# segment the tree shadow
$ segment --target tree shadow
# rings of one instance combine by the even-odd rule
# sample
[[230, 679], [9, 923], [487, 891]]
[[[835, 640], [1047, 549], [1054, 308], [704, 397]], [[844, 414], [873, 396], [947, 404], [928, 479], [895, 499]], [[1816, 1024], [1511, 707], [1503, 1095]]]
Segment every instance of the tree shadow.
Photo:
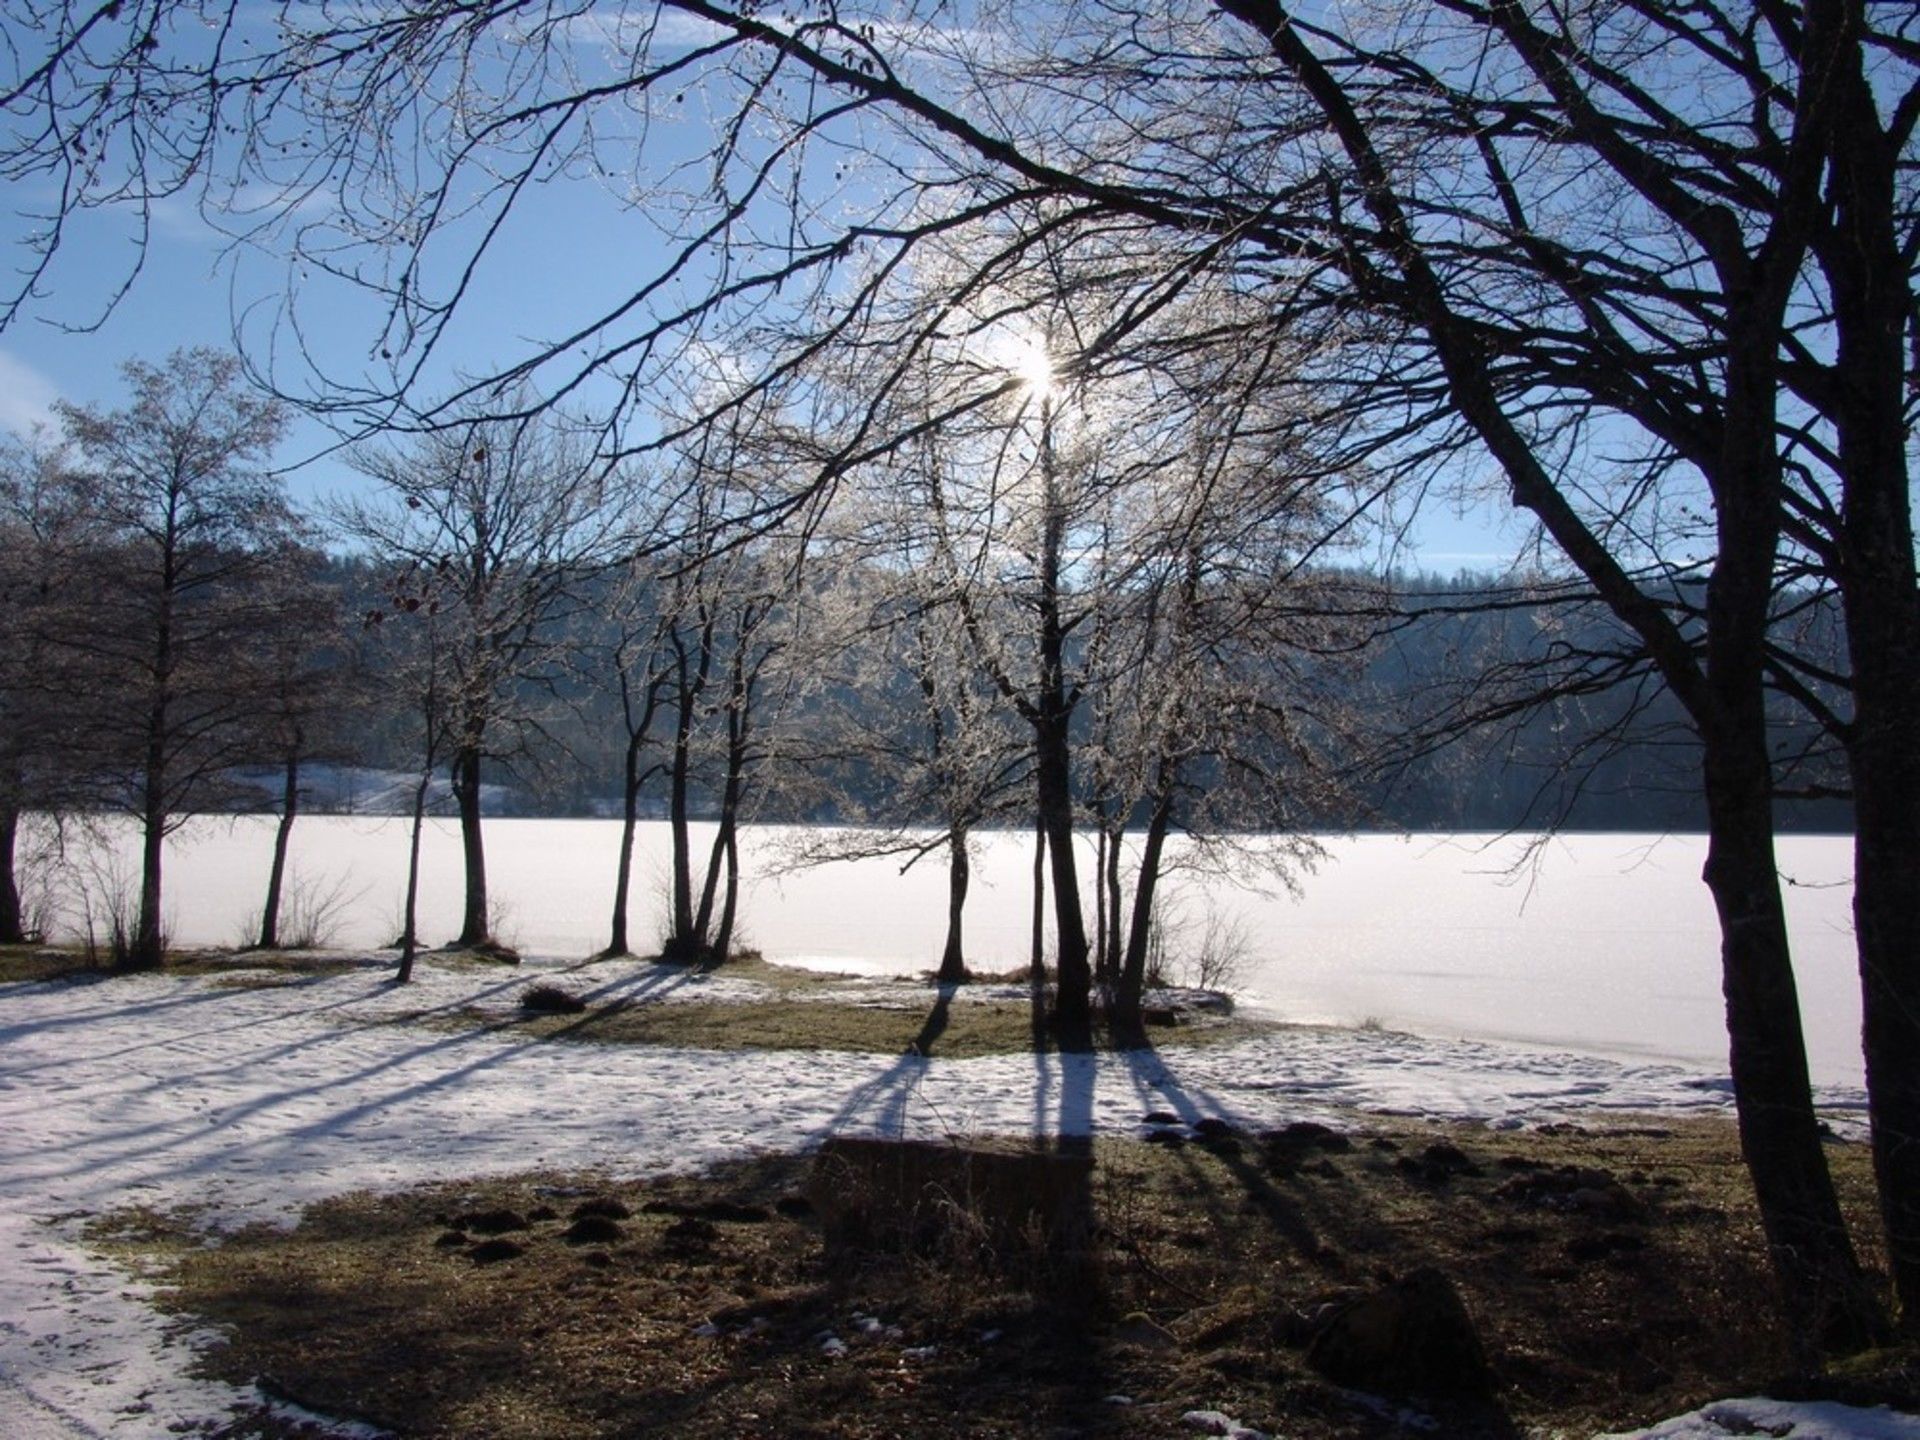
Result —
[[946, 982], [936, 985], [936, 999], [920, 1029], [907, 1048], [907, 1054], [928, 1057], [932, 1055], [937, 1042], [949, 1027], [951, 1007], [958, 989], [957, 983]]
[[[1313, 1203], [1285, 1183], [1290, 1167], [1272, 1163], [1285, 1152], [1246, 1134], [1214, 1098], [1182, 1084], [1150, 1040], [1118, 1052], [1147, 1111], [1171, 1113], [1197, 1138], [1165, 1146], [1179, 1166], [1186, 1194], [1203, 1207], [1209, 1226], [1217, 1233], [1230, 1233], [1238, 1216], [1255, 1213], [1289, 1249], [1298, 1264], [1316, 1273], [1328, 1287], [1372, 1286], [1388, 1276], [1387, 1258], [1406, 1250], [1406, 1238], [1392, 1219], [1367, 1204], [1349, 1203], [1336, 1187], [1331, 1198], [1317, 1195]], [[1522, 1434], [1503, 1400], [1497, 1397], [1484, 1400], [1439, 1400], [1432, 1405], [1444, 1422], [1443, 1433], [1497, 1440], [1519, 1440]], [[1394, 1404], [1383, 1400], [1382, 1416], [1391, 1413]]]

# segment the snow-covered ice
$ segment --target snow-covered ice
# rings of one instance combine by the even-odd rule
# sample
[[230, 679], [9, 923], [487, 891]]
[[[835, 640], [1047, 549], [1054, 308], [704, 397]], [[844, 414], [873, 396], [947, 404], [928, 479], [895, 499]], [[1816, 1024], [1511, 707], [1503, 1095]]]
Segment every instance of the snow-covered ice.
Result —
[[[560, 961], [533, 961], [515, 971], [428, 963], [413, 987], [392, 988], [381, 964], [252, 989], [175, 975], [0, 987], [0, 1411], [9, 1440], [184, 1433], [259, 1397], [188, 1377], [192, 1348], [206, 1338], [151, 1309], [147, 1285], [97, 1260], [80, 1241], [83, 1219], [128, 1205], [197, 1206], [210, 1228], [292, 1219], [307, 1202], [348, 1190], [544, 1168], [634, 1174], [695, 1167], [732, 1155], [807, 1146], [836, 1131], [930, 1137], [1041, 1132], [1140, 1134], [1149, 1110], [1261, 1127], [1303, 1118], [1355, 1122], [1356, 1112], [1521, 1123], [1597, 1111], [1703, 1113], [1727, 1106], [1725, 1083], [1701, 1070], [1472, 1042], [1331, 1029], [1291, 1029], [1234, 1046], [1132, 1055], [941, 1058], [688, 1050], [539, 1043], [511, 1030], [388, 1023], [469, 1008], [507, 1010], [532, 979], [557, 978], [580, 992], [661, 998], [755, 994], [752, 983], [611, 964], [563, 974]], [[1881, 1429], [1794, 1431], [1802, 1437], [1916, 1435], [1875, 1418]], [[1825, 1096], [1841, 1113], [1860, 1104], [1857, 1092], [1837, 1088]]]
[[[1237, 926], [1247, 945], [1239, 998], [1289, 1021], [1353, 1026], [1367, 1019], [1428, 1036], [1495, 1040], [1721, 1069], [1726, 1051], [1714, 907], [1700, 878], [1705, 840], [1699, 835], [1573, 834], [1532, 847], [1526, 835], [1326, 836], [1325, 858], [1291, 895], [1267, 873], [1262, 891], [1195, 874], [1191, 846], [1175, 844], [1162, 900], [1174, 954], [1215, 914]], [[795, 872], [781, 867], [797, 843], [819, 832], [760, 826], [745, 833], [743, 936], [773, 959], [874, 974], [933, 968], [941, 952], [947, 880], [937, 855], [901, 874], [898, 859], [878, 858]], [[605, 945], [620, 830], [611, 820], [488, 820], [489, 894], [503, 912], [506, 937], [530, 952], [587, 956]], [[1851, 927], [1851, 838], [1785, 835], [1778, 846], [1811, 1064], [1817, 1082], [1861, 1083], [1859, 986]], [[181, 944], [231, 944], [257, 914], [271, 850], [271, 817], [197, 817], [168, 842], [169, 929]], [[293, 830], [291, 868], [320, 889], [341, 888], [341, 944], [378, 946], [397, 933], [409, 827], [400, 819], [311, 816]], [[983, 970], [1010, 970], [1028, 958], [1031, 838], [1003, 831], [978, 835], [967, 917], [969, 956]], [[421, 926], [428, 937], [449, 938], [457, 929], [463, 870], [457, 826], [437, 821], [424, 837]], [[667, 826], [648, 822], [637, 834], [632, 925], [641, 940], [655, 935], [668, 866]], [[122, 876], [138, 874], [136, 840], [127, 826], [113, 832]], [[1258, 837], [1244, 842], [1245, 858], [1264, 853]]]

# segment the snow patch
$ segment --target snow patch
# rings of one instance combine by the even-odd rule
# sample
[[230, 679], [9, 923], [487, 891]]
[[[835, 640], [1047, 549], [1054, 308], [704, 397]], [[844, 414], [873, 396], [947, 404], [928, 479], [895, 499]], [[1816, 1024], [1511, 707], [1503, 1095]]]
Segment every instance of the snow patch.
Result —
[[1745, 1398], [1718, 1402], [1647, 1429], [1600, 1436], [1595, 1440], [1726, 1440], [1730, 1437], [1770, 1436], [1777, 1440], [1920, 1440], [1920, 1418], [1882, 1408], [1864, 1409], [1828, 1402], [1792, 1403], [1760, 1398]]

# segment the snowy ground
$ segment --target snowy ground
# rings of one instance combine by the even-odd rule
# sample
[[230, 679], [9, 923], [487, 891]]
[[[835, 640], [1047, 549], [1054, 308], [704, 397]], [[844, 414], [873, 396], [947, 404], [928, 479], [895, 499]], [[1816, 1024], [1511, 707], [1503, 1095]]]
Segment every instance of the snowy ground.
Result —
[[[403, 1012], [508, 1007], [541, 964], [512, 971], [426, 968], [418, 985], [397, 991], [373, 963], [350, 974], [240, 990], [203, 979], [155, 977], [97, 983], [0, 986], [0, 1438], [19, 1440], [193, 1434], [259, 1397], [187, 1377], [195, 1335], [149, 1308], [146, 1287], [90, 1256], [78, 1238], [85, 1217], [133, 1204], [201, 1207], [210, 1228], [292, 1218], [310, 1200], [353, 1189], [542, 1168], [658, 1173], [756, 1150], [796, 1149], [835, 1132], [949, 1136], [1035, 1131], [1138, 1133], [1149, 1109], [1260, 1126], [1306, 1117], [1356, 1124], [1356, 1113], [1481, 1119], [1505, 1127], [1591, 1111], [1706, 1113], [1728, 1104], [1722, 1080], [1678, 1067], [1349, 1030], [1294, 1029], [1236, 1046], [1150, 1056], [1008, 1056], [964, 1061], [528, 1043], [509, 1034], [362, 1023]], [[1690, 1440], [1754, 1430], [1806, 1440], [1920, 1440], [1920, 1419], [1823, 1407], [1765, 1408], [1749, 1419], [1732, 1403], [1651, 1433]], [[751, 983], [621, 967], [599, 986], [601, 997], [714, 998], [752, 993]], [[911, 1003], [912, 993], [886, 986], [854, 992], [879, 1003]], [[1842, 1124], [1859, 1110], [1856, 1092], [1826, 1095]]]

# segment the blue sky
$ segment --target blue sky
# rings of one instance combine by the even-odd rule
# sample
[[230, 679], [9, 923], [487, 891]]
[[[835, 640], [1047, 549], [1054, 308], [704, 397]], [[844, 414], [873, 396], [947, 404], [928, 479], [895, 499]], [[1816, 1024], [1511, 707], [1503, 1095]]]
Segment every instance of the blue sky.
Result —
[[[276, 252], [232, 246], [183, 198], [159, 203], [141, 274], [131, 290], [102, 318], [105, 301], [138, 253], [126, 219], [96, 212], [78, 216], [39, 303], [0, 337], [0, 424], [18, 429], [47, 418], [55, 398], [112, 407], [122, 398], [118, 366], [129, 358], [157, 359], [177, 347], [200, 344], [230, 349], [239, 331], [248, 358], [294, 389], [306, 380], [277, 311], [296, 279]], [[438, 357], [435, 380], [484, 372], [523, 355], [530, 340], [551, 339], [602, 313], [625, 284], [657, 272], [670, 216], [657, 228], [603, 186], [571, 180], [530, 190], [502, 233], [479, 279], [478, 304], [466, 305]], [[1499, 569], [1512, 559], [1527, 530], [1496, 501], [1465, 510], [1437, 498], [1426, 505], [1395, 563], [1442, 572]], [[325, 300], [301, 307], [302, 336], [336, 377], [380, 370], [377, 316], [335, 286], [306, 291]], [[293, 497], [310, 505], [360, 484], [331, 430], [303, 418], [280, 455]], [[668, 162], [703, 151], [708, 139], [696, 93], [693, 105], [664, 107], [648, 138]], [[19, 245], [36, 197], [16, 191], [0, 216], [0, 247]]]
[[[123, 398], [118, 366], [129, 358], [156, 359], [176, 347], [199, 344], [231, 348], [237, 324], [249, 325], [257, 358], [264, 357], [269, 331], [263, 306], [274, 302], [284, 270], [271, 256], [237, 261], [218, 236], [190, 214], [169, 216], [157, 229], [138, 282], [96, 329], [77, 331], [67, 327], [96, 315], [102, 279], [123, 270], [129, 253], [126, 238], [101, 230], [82, 236], [57, 273], [63, 279], [34, 314], [0, 337], [0, 423], [17, 430], [50, 419], [55, 399], [112, 407]], [[550, 205], [544, 227], [532, 225], [506, 249], [491, 313], [500, 323], [493, 336], [474, 336], [465, 356], [476, 367], [498, 360], [517, 337], [550, 330], [541, 320], [559, 321], [591, 291], [581, 278], [616, 260], [623, 242], [608, 216], [592, 227]], [[1438, 498], [1424, 507], [1400, 564], [1441, 572], [1498, 569], [1510, 561], [1527, 531], [1495, 501], [1464, 511]], [[307, 506], [358, 486], [358, 476], [337, 452], [336, 434], [313, 420], [301, 419], [279, 456], [290, 492]], [[331, 338], [339, 354], [365, 356], [366, 341], [343, 332]], [[564, 244], [564, 255], [546, 251]]]

